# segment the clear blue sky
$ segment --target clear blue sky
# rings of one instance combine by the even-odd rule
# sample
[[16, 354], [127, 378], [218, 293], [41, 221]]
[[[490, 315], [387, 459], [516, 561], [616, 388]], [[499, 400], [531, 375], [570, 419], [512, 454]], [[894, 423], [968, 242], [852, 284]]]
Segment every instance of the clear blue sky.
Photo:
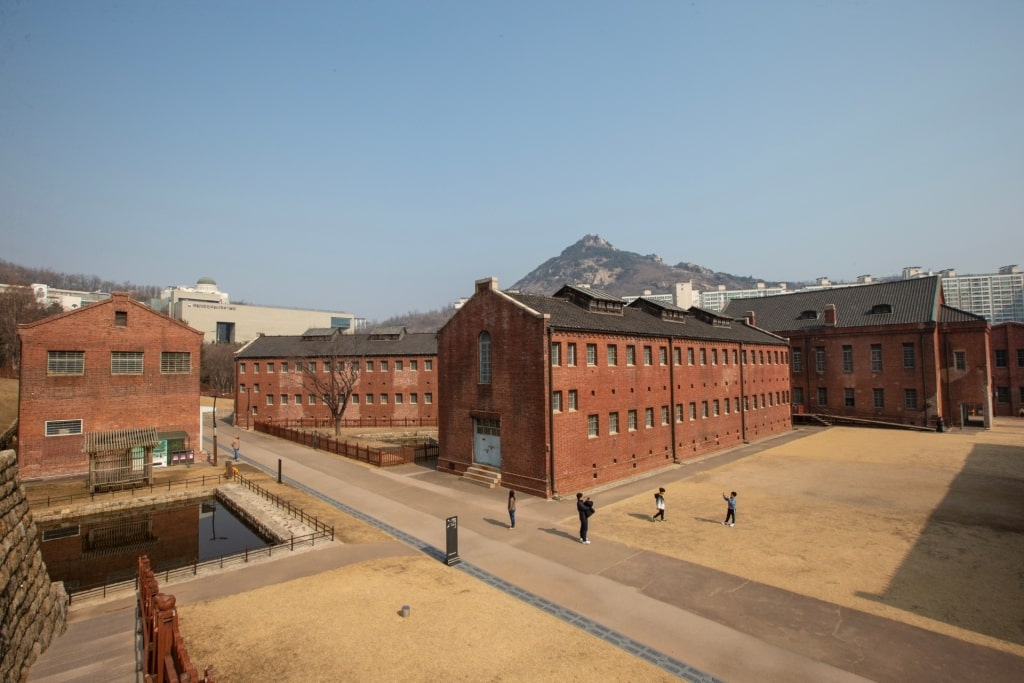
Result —
[[471, 293], [474, 280], [495, 275], [504, 288], [590, 232], [620, 248], [770, 281], [896, 275], [905, 266], [987, 273], [1024, 257], [1024, 2], [989, 0], [747, 2], [733, 1], [317, 2], [137, 1], [0, 2], [0, 258], [20, 264], [153, 285], [190, 284], [207, 275], [238, 301], [350, 312], [371, 319], [440, 307]]

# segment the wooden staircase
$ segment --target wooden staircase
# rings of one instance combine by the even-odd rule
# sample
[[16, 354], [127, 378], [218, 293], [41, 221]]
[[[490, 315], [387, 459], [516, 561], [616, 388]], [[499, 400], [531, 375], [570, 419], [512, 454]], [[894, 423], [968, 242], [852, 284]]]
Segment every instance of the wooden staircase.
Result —
[[501, 473], [499, 469], [488, 465], [478, 464], [471, 465], [463, 474], [462, 478], [470, 483], [492, 489], [500, 486], [501, 480]]

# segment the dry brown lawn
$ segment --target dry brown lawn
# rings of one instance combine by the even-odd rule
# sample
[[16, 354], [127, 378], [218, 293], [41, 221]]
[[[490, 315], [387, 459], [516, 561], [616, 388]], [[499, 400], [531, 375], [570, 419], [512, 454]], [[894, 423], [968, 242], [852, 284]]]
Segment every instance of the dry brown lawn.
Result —
[[[1005, 417], [992, 431], [955, 431], [943, 434], [847, 428], [833, 428], [699, 474], [668, 486], [666, 524], [649, 522], [652, 494], [645, 494], [605, 507], [597, 532], [604, 537], [665, 554], [765, 584], [1024, 656], [1024, 586], [1020, 572], [1024, 543], [1024, 421]], [[721, 495], [734, 489], [738, 492], [736, 528], [722, 527], [727, 505]]]

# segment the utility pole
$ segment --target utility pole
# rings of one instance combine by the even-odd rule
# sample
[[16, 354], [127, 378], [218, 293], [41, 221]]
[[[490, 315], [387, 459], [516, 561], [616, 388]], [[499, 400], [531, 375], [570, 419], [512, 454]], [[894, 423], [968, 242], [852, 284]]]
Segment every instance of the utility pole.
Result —
[[213, 426], [213, 465], [216, 466], [218, 453], [217, 436], [216, 409], [217, 395], [215, 394], [213, 398], [213, 410], [212, 414]]

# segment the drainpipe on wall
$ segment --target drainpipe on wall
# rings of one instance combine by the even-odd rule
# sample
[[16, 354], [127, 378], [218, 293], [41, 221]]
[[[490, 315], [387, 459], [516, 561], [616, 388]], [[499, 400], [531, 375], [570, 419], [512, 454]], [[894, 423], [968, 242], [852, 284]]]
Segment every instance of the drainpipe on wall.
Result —
[[746, 415], [748, 402], [747, 398], [744, 374], [744, 368], [746, 364], [744, 343], [740, 341], [740, 378], [741, 404], [740, 408], [741, 416], [741, 434], [744, 445], [749, 443], [747, 438]]
[[[546, 359], [547, 369], [547, 392], [546, 401], [548, 406], [549, 422], [549, 432], [548, 437], [549, 441], [547, 449], [548, 453], [548, 479], [549, 493], [553, 498], [556, 494], [554, 482], [554, 415], [553, 408], [551, 404], [551, 396], [553, 389], [553, 370], [550, 355], [553, 342], [553, 333], [551, 327], [547, 326], [547, 333], [548, 346], [544, 355]], [[564, 400], [568, 399], [567, 395]]]
[[675, 392], [674, 371], [674, 356], [675, 349], [671, 337], [667, 338], [668, 345], [670, 382], [670, 404], [671, 446], [672, 457], [674, 464], [679, 462], [677, 451], [677, 424], [675, 411], [676, 409]]

